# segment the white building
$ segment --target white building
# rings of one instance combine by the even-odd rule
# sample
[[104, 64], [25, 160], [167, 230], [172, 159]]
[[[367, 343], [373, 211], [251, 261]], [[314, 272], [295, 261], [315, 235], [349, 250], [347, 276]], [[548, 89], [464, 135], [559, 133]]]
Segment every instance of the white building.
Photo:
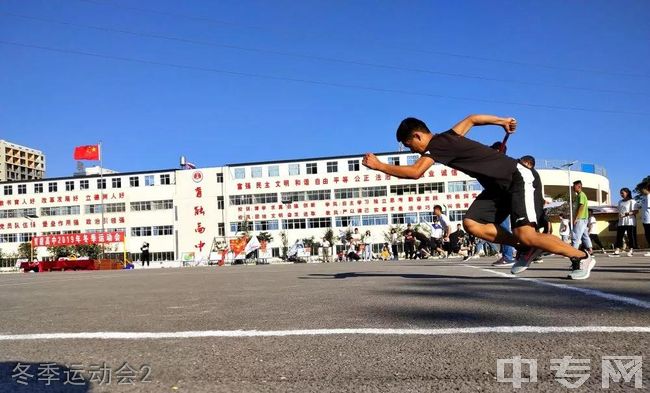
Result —
[[41, 151], [9, 142], [4, 140], [0, 140], [0, 181], [28, 180], [29, 179], [42, 179], [45, 175], [45, 157]]
[[[430, 220], [434, 204], [442, 205], [453, 222], [460, 222], [469, 206], [481, 190], [480, 184], [464, 174], [440, 165], [435, 165], [419, 180], [398, 179], [367, 169], [361, 165], [361, 155], [281, 161], [234, 164], [221, 167], [181, 170], [174, 169], [143, 172], [106, 174], [102, 176], [71, 177], [0, 183], [0, 248], [5, 256], [16, 252], [20, 243], [29, 241], [33, 235], [100, 231], [104, 231], [125, 230], [127, 251], [137, 259], [143, 242], [149, 242], [153, 260], [176, 260], [184, 258], [207, 259], [214, 241], [222, 242], [235, 237], [245, 221], [249, 222], [253, 233], [268, 232], [275, 238], [270, 245], [275, 256], [280, 254], [281, 232], [285, 230], [290, 244], [299, 239], [313, 238], [318, 242], [329, 227], [337, 231], [357, 227], [363, 233], [369, 229], [376, 244], [382, 243], [388, 225]], [[572, 180], [580, 178], [592, 204], [610, 204], [609, 182], [605, 175], [572, 170]], [[568, 187], [568, 175], [566, 170], [541, 169], [540, 174], [545, 186], [545, 193], [551, 195]], [[382, 161], [403, 165], [413, 163], [419, 156], [411, 153], [396, 152], [377, 154]], [[41, 248], [36, 251], [40, 258], [47, 257], [47, 251]], [[120, 253], [123, 246], [117, 243], [112, 250]], [[102, 215], [102, 197], [105, 209]]]

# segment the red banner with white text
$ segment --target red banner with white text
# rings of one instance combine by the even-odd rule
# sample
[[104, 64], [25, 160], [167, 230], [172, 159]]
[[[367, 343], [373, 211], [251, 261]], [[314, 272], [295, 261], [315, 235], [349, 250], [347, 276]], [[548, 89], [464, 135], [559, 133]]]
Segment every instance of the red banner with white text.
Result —
[[69, 246], [81, 245], [98, 244], [122, 242], [125, 240], [125, 232], [97, 232], [95, 233], [60, 234], [56, 234], [41, 236], [37, 236], [33, 237], [31, 242], [33, 247], [46, 247]]

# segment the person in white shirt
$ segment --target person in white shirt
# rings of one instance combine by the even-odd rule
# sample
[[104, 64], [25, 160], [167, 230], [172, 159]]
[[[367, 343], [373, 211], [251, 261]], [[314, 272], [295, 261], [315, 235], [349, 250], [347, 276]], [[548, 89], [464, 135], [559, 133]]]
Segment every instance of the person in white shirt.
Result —
[[368, 261], [372, 260], [372, 239], [371, 232], [367, 229], [363, 237], [364, 248], [363, 253], [363, 260]]
[[323, 240], [321, 244], [323, 255], [323, 262], [327, 263], [331, 262], [330, 257], [330, 251], [331, 243], [325, 238], [323, 238]]
[[562, 213], [559, 214], [560, 219], [560, 223], [559, 234], [561, 238], [562, 241], [566, 243], [570, 243], [571, 239], [570, 236], [571, 230], [570, 232], [569, 219]]
[[[650, 181], [640, 187], [642, 194], [641, 205], [642, 219], [642, 223], [644, 228], [644, 232], [647, 245], [650, 249], [650, 208], [649, 204], [650, 188]], [[649, 257], [650, 257], [650, 252], [648, 252], [643, 255]]]
[[629, 188], [622, 188], [619, 193], [623, 199], [618, 203], [619, 219], [617, 233], [614, 256], [618, 256], [623, 245], [623, 238], [624, 234], [627, 234], [628, 244], [629, 250], [627, 255], [632, 257], [634, 248], [638, 248], [636, 242], [636, 215], [639, 208], [637, 202], [633, 199]]
[[597, 245], [605, 255], [606, 252], [599, 237], [596, 226], [597, 222], [596, 218], [594, 216], [593, 210], [590, 209], [589, 212], [590, 213], [588, 221], [588, 230], [589, 236], [593, 244]]
[[432, 253], [436, 250], [439, 254], [439, 258], [445, 258], [447, 255], [443, 247], [443, 241], [445, 232], [443, 226], [440, 221], [441, 221], [437, 215], [433, 215], [433, 220], [430, 224], [432, 229], [431, 234], [430, 244]]

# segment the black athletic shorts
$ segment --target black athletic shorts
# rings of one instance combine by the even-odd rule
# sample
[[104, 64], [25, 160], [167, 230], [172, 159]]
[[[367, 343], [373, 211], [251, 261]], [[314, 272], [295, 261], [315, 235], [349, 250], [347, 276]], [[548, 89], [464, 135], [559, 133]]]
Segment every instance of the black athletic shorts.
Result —
[[441, 238], [431, 238], [430, 243], [432, 250], [432, 251], [439, 248], [443, 249], [443, 239]]
[[466, 213], [465, 217], [483, 224], [491, 223], [499, 225], [509, 216], [513, 228], [532, 224], [538, 227], [543, 223], [544, 214], [543, 209], [544, 201], [541, 181], [537, 172], [518, 164], [511, 183], [507, 190], [501, 189], [497, 187], [487, 188], [479, 194]]

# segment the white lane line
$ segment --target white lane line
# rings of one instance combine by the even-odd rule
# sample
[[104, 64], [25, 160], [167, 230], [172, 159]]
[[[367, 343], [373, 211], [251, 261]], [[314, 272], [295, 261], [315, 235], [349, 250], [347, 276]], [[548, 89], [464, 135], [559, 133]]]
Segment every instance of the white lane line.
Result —
[[350, 335], [424, 335], [428, 336], [486, 334], [494, 333], [501, 334], [526, 333], [548, 334], [555, 333], [650, 333], [650, 327], [645, 326], [497, 326], [495, 327], [452, 328], [422, 329], [356, 328], [324, 329], [281, 330], [273, 331], [245, 330], [219, 330], [172, 332], [89, 332], [67, 333], [53, 333], [10, 335], [0, 335], [0, 341], [46, 340], [91, 339], [109, 340], [118, 339], [126, 340], [208, 338], [212, 337], [226, 338], [269, 337]]
[[598, 290], [587, 288], [576, 287], [564, 284], [552, 283], [537, 279], [516, 276], [509, 273], [505, 273], [489, 269], [482, 268], [477, 266], [462, 265], [487, 272], [511, 279], [530, 282], [540, 285], [548, 286], [568, 290], [579, 292], [590, 296], [594, 296], [639, 307], [647, 309], [650, 309], [650, 302], [634, 298], [609, 293]]

